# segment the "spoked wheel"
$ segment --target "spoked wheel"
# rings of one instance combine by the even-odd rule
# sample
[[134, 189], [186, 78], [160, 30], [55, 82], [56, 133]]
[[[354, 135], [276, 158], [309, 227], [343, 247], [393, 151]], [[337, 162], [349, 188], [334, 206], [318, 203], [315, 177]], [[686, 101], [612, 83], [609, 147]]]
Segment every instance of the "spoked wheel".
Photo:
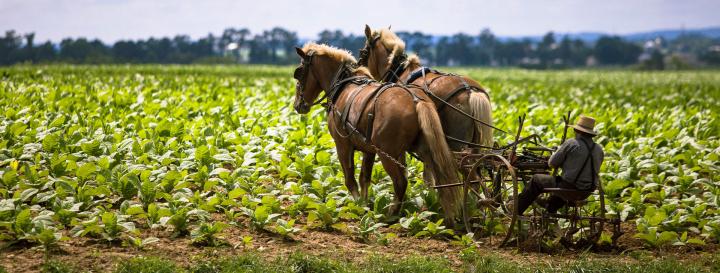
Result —
[[471, 232], [478, 236], [501, 236], [503, 239], [500, 246], [505, 245], [511, 237], [518, 218], [516, 211], [518, 207], [518, 184], [514, 169], [506, 159], [500, 155], [490, 154], [479, 158], [470, 170], [464, 182], [463, 189], [464, 194], [463, 219], [467, 232]]

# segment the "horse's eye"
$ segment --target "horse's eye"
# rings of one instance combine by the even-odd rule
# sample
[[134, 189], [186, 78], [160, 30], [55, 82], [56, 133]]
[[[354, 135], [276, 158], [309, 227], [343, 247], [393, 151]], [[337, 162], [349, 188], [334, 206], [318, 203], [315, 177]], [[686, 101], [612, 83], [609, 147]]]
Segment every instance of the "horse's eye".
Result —
[[302, 66], [299, 67], [297, 67], [294, 72], [293, 77], [294, 78], [298, 80], [302, 80], [300, 79], [302, 70]]

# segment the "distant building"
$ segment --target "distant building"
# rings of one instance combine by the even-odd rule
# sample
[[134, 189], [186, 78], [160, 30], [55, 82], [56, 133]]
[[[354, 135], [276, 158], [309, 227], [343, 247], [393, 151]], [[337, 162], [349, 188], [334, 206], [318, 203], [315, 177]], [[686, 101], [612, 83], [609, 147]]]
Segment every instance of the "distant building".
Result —
[[660, 53], [665, 53], [664, 50], [664, 41], [661, 37], [657, 37], [657, 38], [649, 40], [646, 41], [643, 45], [643, 51], [638, 58], [639, 63], [650, 60], [652, 57], [653, 52], [657, 51], [655, 50], [662, 52]]

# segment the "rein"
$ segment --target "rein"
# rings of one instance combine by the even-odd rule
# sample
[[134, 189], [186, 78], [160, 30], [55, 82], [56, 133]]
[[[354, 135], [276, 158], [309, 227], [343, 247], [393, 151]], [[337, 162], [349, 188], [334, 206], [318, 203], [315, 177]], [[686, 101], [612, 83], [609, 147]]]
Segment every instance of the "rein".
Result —
[[404, 73], [406, 68], [409, 63], [407, 56], [404, 52], [403, 54], [394, 58], [391, 64], [390, 69], [388, 69], [382, 79], [385, 82], [397, 83], [400, 79], [400, 75]]

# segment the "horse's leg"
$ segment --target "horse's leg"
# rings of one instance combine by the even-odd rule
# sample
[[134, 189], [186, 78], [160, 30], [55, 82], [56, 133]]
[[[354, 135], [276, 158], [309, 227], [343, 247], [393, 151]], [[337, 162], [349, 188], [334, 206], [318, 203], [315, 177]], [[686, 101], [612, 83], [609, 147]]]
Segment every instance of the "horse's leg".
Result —
[[370, 153], [364, 152], [363, 157], [360, 174], [360, 189], [361, 197], [363, 201], [368, 201], [368, 189], [372, 182], [371, 180], [373, 165], [374, 165], [375, 153]]
[[358, 189], [358, 185], [354, 175], [355, 168], [354, 161], [354, 151], [352, 147], [348, 145], [338, 145], [336, 149], [338, 158], [339, 161], [343, 170], [345, 180], [345, 184], [355, 200], [357, 200], [360, 196]]
[[[391, 215], [399, 215], [401, 208], [406, 192], [408, 182], [404, 168], [396, 163], [391, 159], [385, 156], [380, 156], [381, 162], [385, 170], [391, 178], [393, 182], [394, 194], [394, 199], [392, 204], [388, 212], [390, 216]], [[405, 160], [403, 155], [398, 157], [398, 161], [404, 165], [405, 165]]]
[[435, 181], [434, 172], [432, 168], [432, 164], [430, 164], [427, 162], [423, 161], [424, 165], [423, 176], [423, 180], [426, 185], [431, 186], [435, 186]]

